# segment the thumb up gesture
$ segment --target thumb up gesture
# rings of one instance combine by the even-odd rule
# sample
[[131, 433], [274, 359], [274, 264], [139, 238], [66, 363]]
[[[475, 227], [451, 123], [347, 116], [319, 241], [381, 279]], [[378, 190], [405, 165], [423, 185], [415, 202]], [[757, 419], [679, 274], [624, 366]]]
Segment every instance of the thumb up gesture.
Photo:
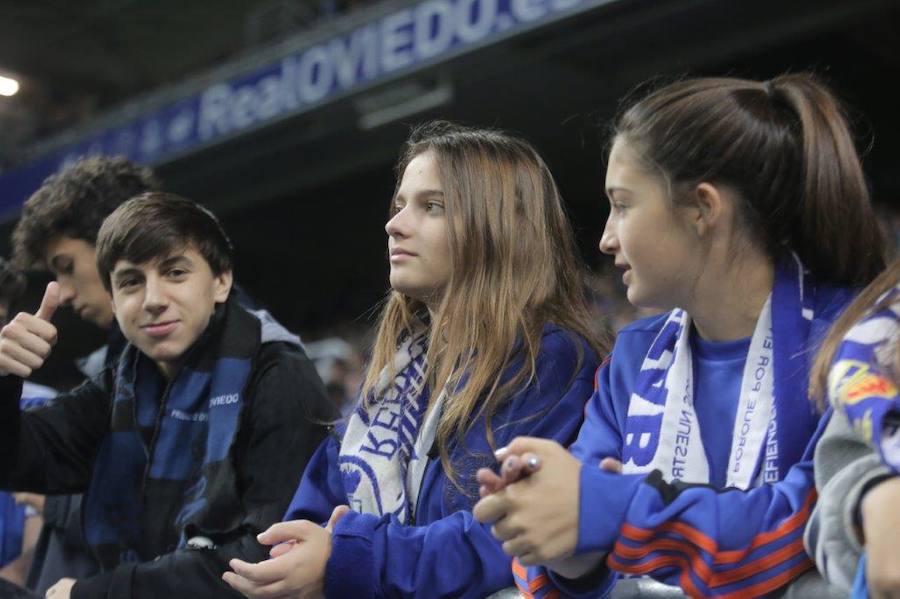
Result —
[[50, 321], [59, 304], [60, 298], [59, 283], [49, 282], [40, 306], [35, 314], [20, 313], [10, 322], [0, 330], [0, 375], [12, 374], [25, 378], [29, 377], [33, 371], [41, 367], [51, 351], [57, 339], [57, 329]]

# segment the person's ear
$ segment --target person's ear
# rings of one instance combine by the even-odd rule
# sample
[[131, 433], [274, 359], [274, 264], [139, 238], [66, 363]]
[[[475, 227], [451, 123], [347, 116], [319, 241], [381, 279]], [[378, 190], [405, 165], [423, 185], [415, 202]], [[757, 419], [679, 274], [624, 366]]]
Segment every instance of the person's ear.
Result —
[[695, 210], [691, 211], [691, 224], [694, 228], [698, 236], [702, 237], [708, 234], [710, 230], [722, 221], [724, 213], [727, 209], [726, 203], [728, 200], [725, 196], [724, 190], [720, 187], [706, 182], [702, 182], [696, 186], [693, 192], [693, 203]]
[[214, 299], [216, 303], [224, 303], [228, 299], [233, 283], [233, 272], [230, 270], [226, 270], [214, 277]]

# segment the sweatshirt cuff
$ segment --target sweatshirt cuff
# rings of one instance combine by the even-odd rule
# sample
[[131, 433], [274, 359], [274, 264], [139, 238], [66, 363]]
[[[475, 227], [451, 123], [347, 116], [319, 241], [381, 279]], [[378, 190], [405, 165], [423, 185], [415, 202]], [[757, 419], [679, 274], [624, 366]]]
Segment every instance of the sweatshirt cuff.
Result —
[[639, 474], [622, 474], [607, 472], [598, 467], [582, 464], [580, 476], [579, 511], [579, 533], [575, 553], [579, 554], [594, 551], [610, 552], [618, 536], [633, 497], [646, 476]]
[[578, 579], [567, 579], [548, 569], [547, 574], [554, 587], [560, 591], [562, 595], [570, 599], [596, 599], [600, 597], [606, 597], [615, 585], [618, 579], [618, 574], [614, 571], [607, 567], [605, 557], [601, 564], [593, 571]]
[[332, 547], [331, 554], [326, 564], [325, 577], [325, 596], [334, 598], [353, 597], [363, 598], [374, 597], [377, 584], [372, 553], [372, 539], [374, 531], [380, 520], [375, 516], [351, 511], [338, 521], [332, 534]]

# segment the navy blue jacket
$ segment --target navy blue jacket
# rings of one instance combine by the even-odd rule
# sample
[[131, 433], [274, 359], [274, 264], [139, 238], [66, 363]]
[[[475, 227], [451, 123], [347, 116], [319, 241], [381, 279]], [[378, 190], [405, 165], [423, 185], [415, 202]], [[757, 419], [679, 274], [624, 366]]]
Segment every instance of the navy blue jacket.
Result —
[[[462, 491], [452, 485], [434, 450], [423, 477], [414, 525], [402, 525], [390, 517], [350, 512], [338, 522], [332, 537], [333, 545], [325, 576], [325, 589], [327, 597], [455, 597], [480, 598], [513, 585], [509, 559], [490, 532], [490, 526], [477, 523], [470, 511], [478, 498], [477, 469], [495, 464], [486, 436], [484, 419], [479, 419], [469, 430], [462, 445], [454, 444], [450, 453]], [[593, 375], [599, 360], [583, 340], [557, 327], [546, 327], [536, 364], [536, 379], [501, 408], [491, 421], [497, 448], [507, 444], [517, 436], [533, 436], [553, 439], [567, 445], [573, 440], [582, 421], [584, 407], [591, 394]], [[335, 506], [348, 503], [338, 466], [339, 440], [336, 435], [324, 441], [312, 458], [285, 518], [326, 522]]]

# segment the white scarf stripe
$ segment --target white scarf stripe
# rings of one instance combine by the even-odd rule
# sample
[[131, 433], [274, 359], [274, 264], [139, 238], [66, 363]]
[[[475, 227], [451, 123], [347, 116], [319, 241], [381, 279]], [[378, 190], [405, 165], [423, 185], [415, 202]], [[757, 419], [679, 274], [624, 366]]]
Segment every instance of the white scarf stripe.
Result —
[[[643, 433], [637, 445], [645, 449], [655, 433], [659, 437], [656, 452], [648, 464], [640, 466], [629, 458], [622, 467], [625, 473], [644, 473], [657, 469], [661, 471], [665, 480], [704, 484], [710, 482], [709, 466], [694, 405], [693, 359], [690, 343], [691, 319], [685, 311], [675, 309], [671, 314], [654, 342], [655, 346], [668, 327], [675, 323], [678, 327], [674, 348], [662, 350], [658, 359], [645, 356], [641, 372], [659, 377], [650, 387], [658, 389], [665, 382], [665, 403], [660, 405], [640, 396], [637, 392], [632, 394], [627, 418], [662, 414], [660, 430]], [[775, 416], [771, 295], [763, 307], [754, 332], [743, 373], [740, 397], [733, 429], [733, 438], [727, 473], [727, 486], [747, 489], [755, 484], [754, 475], [766, 441], [766, 433]], [[634, 444], [633, 433], [627, 433], [626, 445]]]
[[446, 393], [443, 389], [429, 408], [421, 393], [425, 383], [427, 336], [421, 335], [406, 338], [400, 343], [393, 361], [395, 376], [391, 381], [387, 367], [381, 372], [373, 396], [364, 399], [350, 418], [341, 445], [339, 464], [350, 507], [358, 512], [379, 515], [394, 514], [400, 523], [410, 522], [413, 518], [430, 448], [433, 444]]

